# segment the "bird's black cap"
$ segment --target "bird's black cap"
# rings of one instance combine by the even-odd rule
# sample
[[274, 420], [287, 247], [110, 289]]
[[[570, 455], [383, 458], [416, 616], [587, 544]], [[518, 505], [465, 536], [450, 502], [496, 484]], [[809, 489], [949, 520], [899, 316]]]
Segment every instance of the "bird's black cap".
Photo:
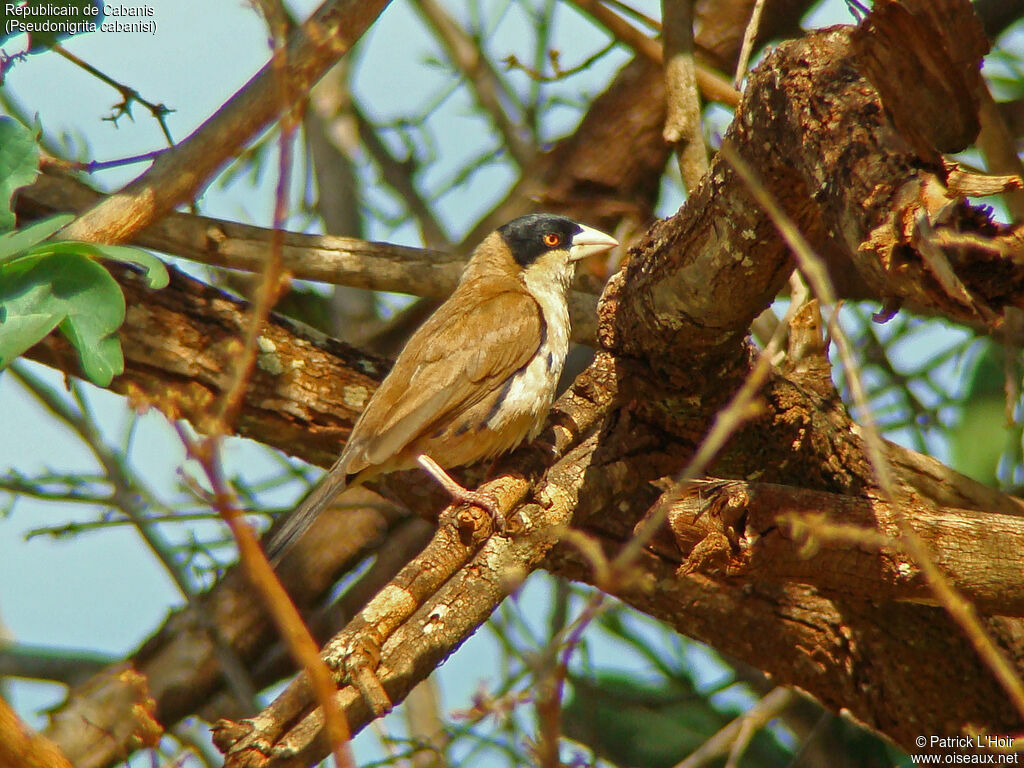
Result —
[[562, 216], [541, 213], [528, 215], [515, 219], [497, 229], [510, 250], [515, 261], [523, 267], [527, 267], [545, 252], [570, 247], [574, 236], [583, 230], [581, 226], [572, 220]]

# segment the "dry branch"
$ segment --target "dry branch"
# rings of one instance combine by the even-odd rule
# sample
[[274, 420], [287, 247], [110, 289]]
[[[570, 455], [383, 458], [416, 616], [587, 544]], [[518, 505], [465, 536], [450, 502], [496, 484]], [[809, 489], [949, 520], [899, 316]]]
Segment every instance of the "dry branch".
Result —
[[[246, 303], [173, 270], [169, 287], [152, 293], [138, 275], [124, 270], [120, 280], [128, 306], [127, 320], [119, 333], [125, 353], [125, 372], [110, 387], [140, 406], [155, 406], [172, 418], [186, 418], [202, 432], [213, 426], [211, 406], [226, 388], [244, 328]], [[245, 397], [236, 433], [284, 450], [311, 462], [325, 464], [333, 460], [364, 403], [389, 367], [386, 361], [370, 357], [314, 331], [275, 316], [264, 328], [257, 367]], [[74, 374], [78, 371], [76, 352], [62, 337], [52, 335], [31, 350], [30, 357]]]
[[[287, 232], [283, 236], [282, 267], [294, 278], [372, 290], [396, 292], [437, 299], [446, 298], [455, 289], [467, 259], [456, 253], [409, 247], [348, 237]], [[131, 237], [134, 244], [209, 265], [257, 273], [263, 269], [273, 235], [272, 229], [190, 214], [172, 212]], [[81, 212], [89, 206], [109, 198], [79, 182], [52, 169], [39, 176], [33, 185], [19, 190], [16, 205], [19, 215], [30, 219], [61, 212]], [[569, 294], [573, 340], [593, 345], [596, 333], [594, 318], [597, 296], [585, 290], [574, 290]]]
[[[613, 401], [616, 389], [614, 369], [608, 357], [601, 357], [553, 409], [555, 457], [565, 456], [546, 472], [554, 481], [546, 494], [537, 495], [518, 509], [511, 536], [491, 536], [481, 545], [481, 536], [489, 534], [489, 520], [466, 535], [467, 523], [448, 515], [428, 547], [339, 634], [326, 646], [324, 654], [342, 686], [338, 698], [354, 732], [374, 718], [371, 700], [356, 684], [367, 668], [392, 702], [397, 702], [449, 655], [489, 616], [494, 607], [532, 571], [557, 540], [560, 530], [569, 524], [586, 473], [587, 459], [599, 443], [592, 431]], [[322, 715], [315, 708], [308, 682], [300, 675], [264, 712], [238, 723], [220, 722], [214, 735], [218, 745], [226, 754], [226, 766], [237, 768], [303, 766], [325, 755]], [[530, 489], [532, 478], [543, 472], [550, 457], [534, 450], [516, 462], [517, 475], [498, 478], [482, 487], [497, 498], [501, 510], [512, 510]]]
[[17, 715], [4, 700], [0, 697], [0, 763], [9, 768], [71, 768], [71, 763], [51, 741], [33, 732], [19, 719]]
[[273, 59], [197, 130], [174, 148], [161, 155], [150, 169], [121, 190], [73, 221], [63, 233], [68, 239], [121, 243], [180, 204], [191, 200], [222, 166], [237, 155], [245, 144], [294, 103], [281, 103], [278, 77], [287, 79], [286, 93], [296, 101], [353, 45], [383, 10], [389, 0], [327, 0], [307, 21], [293, 31], [283, 52], [286, 62], [279, 70]]
[[[814, 586], [824, 593], [859, 599], [931, 601], [931, 596], [913, 561], [900, 548], [896, 514], [891, 505], [871, 497], [854, 497], [781, 485], [709, 480], [668, 492], [660, 502], [670, 505], [669, 522], [677, 549], [658, 548], [658, 553], [681, 562], [684, 568], [752, 582], [800, 582]], [[936, 563], [979, 609], [995, 615], [1024, 616], [1024, 571], [1019, 554], [1024, 548], [1024, 517], [960, 509], [938, 508], [924, 501], [901, 504], [901, 511], [932, 553]], [[701, 556], [688, 560], [698, 550]]]

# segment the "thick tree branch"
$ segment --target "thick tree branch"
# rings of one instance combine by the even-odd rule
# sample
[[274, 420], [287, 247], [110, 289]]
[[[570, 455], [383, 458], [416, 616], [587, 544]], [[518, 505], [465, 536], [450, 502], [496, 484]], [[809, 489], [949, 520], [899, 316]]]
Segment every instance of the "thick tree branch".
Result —
[[[226, 388], [244, 328], [246, 303], [172, 269], [171, 285], [159, 292], [150, 291], [138, 274], [125, 270], [119, 274], [128, 306], [127, 320], [119, 332], [125, 356], [125, 371], [110, 387], [141, 406], [155, 406], [172, 418], [185, 418], [202, 431], [209, 430], [215, 415], [210, 407]], [[337, 454], [360, 410], [390, 365], [385, 361], [356, 352], [350, 347], [279, 317], [272, 317], [262, 333], [258, 362], [245, 396], [236, 432], [315, 463], [329, 464]], [[77, 355], [63, 337], [53, 334], [28, 352], [31, 358], [68, 372], [78, 372]]]
[[[338, 671], [339, 699], [354, 732], [373, 720], [373, 696], [360, 682], [370, 670], [374, 686], [382, 686], [391, 702], [397, 702], [467, 638], [538, 563], [570, 520], [586, 475], [587, 460], [598, 444], [594, 431], [616, 394], [615, 368], [607, 357], [601, 357], [556, 405], [552, 415], [555, 456], [565, 456], [548, 471], [550, 493], [535, 496], [518, 509], [512, 536], [492, 536], [480, 545], [489, 530], [489, 521], [444, 516], [442, 524], [429, 546], [338, 635], [324, 649], [325, 660]], [[226, 767], [302, 766], [321, 758], [326, 751], [321, 714], [316, 710], [307, 679], [300, 675], [264, 712], [239, 723], [221, 722], [214, 737], [227, 756]], [[502, 510], [513, 510], [530, 490], [532, 479], [542, 472], [550, 458], [539, 451], [529, 450], [513, 455], [517, 474], [500, 477], [482, 488], [496, 497]]]
[[[681, 578], [676, 575], [676, 565], [651, 554], [638, 565], [647, 589], [618, 591], [625, 602], [668, 623], [682, 633], [769, 672], [776, 684], [799, 686], [835, 712], [841, 710], [914, 752], [914, 738], [924, 733], [960, 734], [982, 726], [989, 733], [1015, 733], [1021, 727], [1002, 691], [959, 630], [940, 608], [903, 603], [831, 599], [806, 584], [749, 584], [695, 574]], [[593, 583], [592, 564], [565, 545], [553, 552], [548, 566], [561, 575]], [[989, 618], [987, 628], [1019, 666], [1024, 657], [1019, 622]], [[604, 541], [614, 553], [618, 541]]]
[[[896, 513], [890, 505], [872, 497], [854, 497], [773, 484], [708, 480], [667, 492], [658, 503], [669, 505], [669, 523], [674, 539], [674, 551], [661, 547], [658, 553], [681, 562], [684, 570], [726, 575], [741, 582], [804, 582], [825, 593], [860, 599], [930, 601], [931, 595], [914, 562], [900, 549]], [[936, 563], [982, 612], [1009, 616], [1024, 616], [1024, 577], [1018, 553], [1024, 550], [1024, 518], [962, 509], [941, 508], [920, 501], [901, 505], [900, 512], [927, 545]]]

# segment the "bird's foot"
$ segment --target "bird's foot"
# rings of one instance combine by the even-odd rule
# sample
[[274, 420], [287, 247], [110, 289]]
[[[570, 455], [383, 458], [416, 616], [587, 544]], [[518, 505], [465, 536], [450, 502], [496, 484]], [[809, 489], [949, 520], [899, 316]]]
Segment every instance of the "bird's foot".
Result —
[[496, 499], [489, 494], [467, 489], [455, 480], [429, 456], [423, 454], [417, 457], [418, 464], [440, 484], [449, 494], [455, 502], [469, 504], [477, 506], [489, 513], [492, 519], [494, 530], [500, 532], [505, 530], [506, 521]]

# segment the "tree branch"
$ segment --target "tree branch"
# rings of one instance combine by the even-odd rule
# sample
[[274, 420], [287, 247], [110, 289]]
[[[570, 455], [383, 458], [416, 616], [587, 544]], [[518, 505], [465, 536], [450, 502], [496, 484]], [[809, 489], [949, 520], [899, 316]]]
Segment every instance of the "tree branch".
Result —
[[[928, 603], [932, 597], [915, 564], [900, 547], [896, 513], [892, 505], [871, 497], [856, 497], [766, 483], [706, 480], [668, 491], [658, 503], [667, 504], [675, 548], [658, 547], [658, 553], [680, 562], [687, 572], [696, 570], [751, 582], [801, 582], [827, 593], [865, 600], [911, 600]], [[963, 509], [940, 508], [923, 501], [900, 504], [900, 512], [927, 545], [936, 563], [981, 611], [1008, 616], [1024, 616], [1024, 577], [1019, 568], [1018, 545], [1024, 547], [1024, 518]]]
[[[380, 291], [390, 291], [437, 299], [447, 298], [454, 290], [465, 266], [466, 258], [456, 253], [373, 242], [347, 237], [286, 232], [282, 238], [282, 267], [294, 278]], [[209, 265], [257, 273], [263, 270], [273, 233], [272, 229], [190, 214], [172, 212], [134, 235], [130, 240], [135, 244]], [[19, 190], [16, 206], [19, 215], [35, 218], [60, 212], [79, 212], [95, 202], [110, 198], [77, 181], [52, 170], [39, 175], [34, 185]], [[596, 334], [595, 314], [596, 294], [584, 290], [573, 290], [570, 295], [570, 313], [574, 341], [593, 345]]]
[[[327, 0], [307, 21], [293, 31], [284, 50], [285, 64], [279, 73], [274, 61], [269, 62], [257, 74], [194, 133], [158, 158], [150, 169], [121, 190], [73, 221], [61, 234], [68, 239], [114, 243], [124, 241], [183, 202], [190, 201], [224, 164], [236, 155], [247, 142], [297, 101], [359, 38], [383, 10], [389, 0]], [[279, 75], [287, 79], [288, 104], [281, 101]]]

